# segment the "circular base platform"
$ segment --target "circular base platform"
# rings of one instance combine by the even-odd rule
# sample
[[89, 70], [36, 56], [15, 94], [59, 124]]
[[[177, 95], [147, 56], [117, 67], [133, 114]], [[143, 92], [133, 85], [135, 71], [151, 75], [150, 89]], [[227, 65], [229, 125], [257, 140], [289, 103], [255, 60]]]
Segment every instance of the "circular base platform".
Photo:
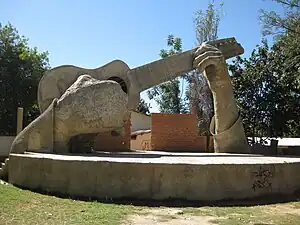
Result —
[[269, 157], [257, 155], [233, 154], [189, 153], [144, 152], [110, 153], [100, 152], [90, 155], [80, 156], [30, 153], [24, 154], [11, 154], [9, 162], [9, 182], [20, 187], [39, 190], [66, 195], [104, 199], [118, 199], [122, 198], [162, 200], [173, 199], [211, 201], [230, 199], [242, 199], [275, 194], [291, 194], [300, 189], [300, 158], [294, 157]]

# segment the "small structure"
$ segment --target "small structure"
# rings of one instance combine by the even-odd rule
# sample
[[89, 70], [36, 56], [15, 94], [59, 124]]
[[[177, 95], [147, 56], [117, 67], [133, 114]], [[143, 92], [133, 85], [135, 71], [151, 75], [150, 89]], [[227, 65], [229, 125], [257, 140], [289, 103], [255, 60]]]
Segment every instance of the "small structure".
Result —
[[148, 130], [142, 130], [136, 131], [131, 133], [131, 149], [136, 150], [141, 150], [148, 151], [152, 150], [151, 143], [151, 131], [150, 129]]
[[132, 132], [131, 137], [131, 148], [137, 150], [150, 150], [188, 152], [213, 152], [213, 143], [212, 136], [208, 142], [208, 138], [205, 136], [199, 136], [197, 131], [196, 120], [196, 114], [177, 114], [155, 113], [151, 113], [151, 129], [145, 129]]
[[151, 128], [151, 117], [150, 115], [146, 115], [142, 113], [134, 111], [132, 111], [131, 114], [131, 132], [134, 132], [142, 130], [150, 130]]

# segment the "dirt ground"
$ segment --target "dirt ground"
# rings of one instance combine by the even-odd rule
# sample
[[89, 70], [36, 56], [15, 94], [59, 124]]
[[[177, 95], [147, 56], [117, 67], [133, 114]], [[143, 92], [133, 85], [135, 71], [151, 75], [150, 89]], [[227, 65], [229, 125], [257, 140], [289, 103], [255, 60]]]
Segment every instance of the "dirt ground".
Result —
[[[129, 215], [122, 224], [125, 225], [175, 225], [206, 225], [229, 224], [241, 224], [262, 225], [293, 224], [299, 224], [300, 216], [300, 207], [290, 204], [274, 204], [276, 205], [271, 205], [240, 208], [241, 209], [231, 209], [224, 207], [219, 209], [219, 213], [213, 213], [215, 209], [199, 208], [195, 208], [191, 211], [184, 213], [184, 209], [172, 208], [152, 208], [145, 209], [133, 215]], [[279, 218], [285, 218], [284, 222]]]
[[178, 209], [168, 208], [165, 209], [155, 209], [143, 212], [142, 212], [138, 215], [131, 215], [126, 219], [128, 220], [123, 223], [123, 225], [151, 225], [155, 224], [164, 225], [178, 224], [183, 225], [215, 225], [216, 220], [224, 219], [220, 217], [204, 216], [199, 216], [188, 214], [184, 214], [182, 210]]

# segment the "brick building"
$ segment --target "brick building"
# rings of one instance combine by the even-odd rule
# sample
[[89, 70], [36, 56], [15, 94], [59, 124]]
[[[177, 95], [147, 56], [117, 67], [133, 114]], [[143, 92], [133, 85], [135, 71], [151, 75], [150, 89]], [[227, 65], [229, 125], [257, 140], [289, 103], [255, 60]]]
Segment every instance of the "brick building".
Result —
[[131, 117], [131, 121], [126, 125], [124, 136], [109, 132], [98, 134], [95, 140], [94, 149], [100, 151], [128, 151], [129, 149], [140, 150], [174, 151], [193, 152], [213, 152], [212, 140], [211, 138], [208, 144], [207, 137], [198, 135], [196, 123], [196, 114], [175, 114], [153, 113], [149, 116], [133, 112]]
[[143, 130], [132, 132], [131, 137], [131, 149], [144, 150], [178, 151], [203, 152], [209, 152], [213, 151], [212, 138], [208, 142], [206, 137], [198, 135], [196, 121], [196, 114], [173, 114], [155, 113], [151, 113], [151, 128]]

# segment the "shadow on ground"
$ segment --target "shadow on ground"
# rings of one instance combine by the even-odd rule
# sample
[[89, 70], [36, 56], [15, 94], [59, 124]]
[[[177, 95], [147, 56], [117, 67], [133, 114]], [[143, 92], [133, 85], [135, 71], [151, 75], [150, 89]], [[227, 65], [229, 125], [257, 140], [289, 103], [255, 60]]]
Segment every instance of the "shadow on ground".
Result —
[[115, 199], [108, 198], [104, 199], [101, 199], [93, 197], [71, 196], [59, 193], [50, 192], [46, 192], [38, 189], [30, 189], [18, 186], [15, 186], [22, 189], [30, 191], [45, 195], [58, 197], [59, 198], [77, 200], [89, 202], [97, 202], [109, 204], [131, 205], [136, 206], [159, 207], [163, 206], [166, 207], [201, 207], [205, 206], [218, 207], [245, 207], [262, 205], [266, 205], [282, 203], [286, 203], [300, 201], [300, 190], [297, 191], [290, 195], [267, 195], [249, 199], [242, 199], [238, 200], [230, 199], [226, 199], [218, 201], [193, 201], [182, 199], [153, 200], [149, 199], [129, 199], [125, 198]]

